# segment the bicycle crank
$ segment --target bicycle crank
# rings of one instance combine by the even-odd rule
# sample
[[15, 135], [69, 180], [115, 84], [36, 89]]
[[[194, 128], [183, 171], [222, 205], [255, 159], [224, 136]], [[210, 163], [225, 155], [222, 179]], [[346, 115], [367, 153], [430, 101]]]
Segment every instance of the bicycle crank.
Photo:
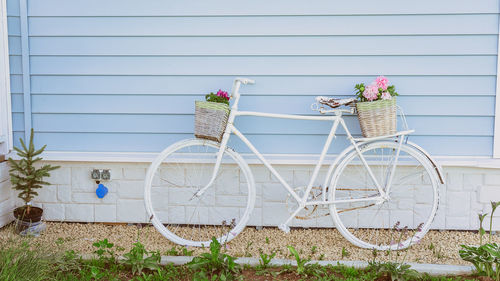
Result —
[[[305, 220], [313, 219], [329, 215], [328, 209], [323, 206], [315, 205], [311, 205], [309, 206], [305, 206], [295, 217], [296, 219]], [[311, 189], [309, 196], [308, 195], [307, 201], [317, 201], [321, 200], [322, 194], [322, 186], [316, 186]], [[296, 211], [299, 206], [298, 202], [288, 193], [286, 200], [286, 204], [288, 212], [292, 214]], [[306, 187], [298, 187], [294, 189], [299, 197], [303, 197]]]

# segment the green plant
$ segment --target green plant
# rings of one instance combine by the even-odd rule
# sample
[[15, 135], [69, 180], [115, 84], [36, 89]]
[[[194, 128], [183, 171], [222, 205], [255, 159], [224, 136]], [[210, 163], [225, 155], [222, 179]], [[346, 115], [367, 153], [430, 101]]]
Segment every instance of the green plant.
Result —
[[1, 244], [0, 247], [0, 280], [33, 281], [44, 280], [48, 280], [52, 274], [52, 265], [55, 261], [55, 257], [42, 249], [32, 245], [25, 241], [20, 243], [16, 241], [8, 241]]
[[259, 254], [260, 256], [258, 269], [266, 269], [273, 258], [276, 256], [277, 252], [272, 250], [270, 254], [264, 253], [260, 248], [259, 250]]
[[500, 281], [500, 246], [495, 243], [491, 243], [493, 222], [492, 222], [494, 213], [499, 205], [500, 207], [500, 202], [491, 202], [492, 209], [489, 228], [489, 243], [485, 244], [482, 244], [483, 238], [485, 231], [482, 225], [484, 219], [487, 214], [479, 214], [480, 226], [479, 230], [480, 238], [480, 245], [476, 246], [460, 245], [462, 249], [459, 250], [459, 254], [462, 259], [473, 264], [478, 274], [485, 275], [498, 281]]
[[312, 246], [311, 251], [311, 255], [315, 255], [317, 251], [317, 246]]
[[115, 253], [112, 249], [114, 245], [114, 244], [109, 242], [108, 239], [104, 239], [94, 243], [92, 245], [97, 248], [94, 252], [98, 257], [99, 259], [104, 260], [115, 261]]
[[41, 188], [45, 185], [50, 185], [50, 183], [43, 180], [46, 177], [50, 176], [50, 171], [60, 168], [60, 166], [52, 166], [47, 164], [37, 168], [35, 164], [36, 163], [42, 160], [42, 158], [38, 156], [45, 150], [46, 145], [36, 151], [33, 140], [34, 138], [34, 131], [32, 128], [28, 147], [21, 138], [19, 140], [23, 149], [13, 147], [17, 154], [21, 159], [16, 161], [11, 158], [8, 159], [11, 169], [8, 171], [11, 178], [12, 188], [19, 191], [18, 197], [22, 199], [25, 203], [24, 210], [26, 214], [29, 214], [31, 208], [30, 203], [38, 193], [34, 190]]
[[[500, 248], [498, 244], [494, 243], [489, 243], [484, 245], [476, 246], [471, 246], [461, 245], [462, 249], [459, 252], [460, 257], [464, 260], [472, 263], [474, 266], [478, 274], [487, 276], [492, 278], [496, 278], [495, 280], [500, 280]], [[497, 269], [495, 271], [494, 265]]]
[[134, 246], [128, 253], [124, 254], [124, 264], [130, 266], [133, 274], [141, 274], [144, 268], [152, 270], [156, 270], [159, 268], [159, 264], [161, 260], [161, 256], [158, 251], [154, 252], [155, 251], [147, 251], [142, 243], [138, 242], [133, 244]]
[[342, 247], [341, 253], [341, 257], [343, 258], [351, 256], [350, 255], [350, 254], [345, 247]]
[[371, 84], [366, 87], [364, 83], [356, 84], [355, 87], [355, 94], [359, 101], [362, 102], [382, 100], [391, 99], [391, 97], [398, 96], [398, 94], [395, 90], [395, 85], [388, 85], [388, 80], [383, 76], [379, 76]]
[[420, 278], [420, 274], [415, 270], [411, 269], [411, 266], [407, 264], [396, 262], [369, 262], [369, 269], [374, 271], [381, 275], [386, 275], [390, 277], [392, 281], [398, 281], [417, 280]]
[[253, 242], [251, 241], [249, 242], [248, 242], [245, 248], [245, 251], [244, 256], [247, 257], [252, 257], [251, 251], [251, 247], [253, 244]]
[[206, 101], [211, 102], [222, 103], [230, 105], [229, 104], [229, 100], [230, 98], [227, 92], [223, 91], [219, 89], [219, 91], [215, 94], [212, 92], [208, 94], [205, 96], [206, 100]]
[[171, 247], [166, 253], [166, 255], [171, 256], [192, 256], [194, 252], [194, 250], [189, 250], [185, 247], [176, 248], [178, 247], [176, 246]]
[[492, 210], [490, 218], [490, 222], [489, 227], [490, 225], [489, 238], [489, 243], [491, 243], [492, 235], [493, 217], [494, 214], [498, 206], [500, 206], [500, 201], [498, 202], [491, 202], [490, 201]]
[[310, 260], [311, 259], [307, 259], [301, 258], [297, 250], [292, 246], [287, 246], [287, 247], [293, 256], [295, 257], [297, 265], [297, 272], [300, 276], [300, 274], [304, 274], [306, 271], [306, 265]]
[[235, 274], [239, 272], [240, 266], [235, 262], [235, 258], [231, 256], [221, 252], [221, 245], [214, 236], [210, 245], [210, 253], [202, 253], [200, 256], [194, 257], [192, 261], [187, 264], [188, 268], [197, 271], [194, 276], [195, 280], [206, 280], [207, 277], [210, 280], [230, 280], [235, 278]]
[[482, 214], [478, 214], [479, 222], [479, 229], [480, 241], [480, 245], [484, 244], [483, 243], [483, 236], [484, 236], [486, 232], [483, 226], [483, 222], [485, 218], [488, 214], [489, 213], [486, 213]]

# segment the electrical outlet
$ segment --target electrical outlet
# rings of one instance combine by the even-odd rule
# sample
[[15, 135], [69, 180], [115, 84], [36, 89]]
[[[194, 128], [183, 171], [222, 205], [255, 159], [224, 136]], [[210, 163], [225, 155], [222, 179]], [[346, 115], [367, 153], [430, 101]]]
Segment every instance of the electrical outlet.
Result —
[[101, 172], [97, 169], [93, 169], [91, 172], [91, 178], [95, 180], [97, 180], [101, 179]]
[[110, 180], [111, 176], [110, 171], [109, 169], [104, 169], [103, 171], [102, 169], [101, 175], [101, 179], [104, 180]]

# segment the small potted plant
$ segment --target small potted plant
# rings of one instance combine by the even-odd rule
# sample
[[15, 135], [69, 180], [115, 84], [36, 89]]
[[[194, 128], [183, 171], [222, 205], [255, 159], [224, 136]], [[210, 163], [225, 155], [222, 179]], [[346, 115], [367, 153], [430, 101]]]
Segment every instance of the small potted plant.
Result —
[[195, 101], [195, 137], [213, 140], [219, 142], [221, 141], [227, 122], [230, 110], [229, 107], [229, 103], [230, 97], [226, 91], [220, 90], [216, 93], [211, 92], [205, 96], [206, 101]]
[[9, 172], [13, 189], [19, 191], [18, 197], [24, 201], [24, 205], [13, 210], [16, 221], [16, 231], [20, 233], [28, 229], [31, 229], [40, 224], [43, 212], [41, 208], [32, 206], [32, 201], [38, 194], [35, 190], [51, 184], [43, 180], [46, 177], [51, 176], [49, 172], [60, 167], [46, 164], [36, 168], [35, 164], [43, 159], [39, 156], [45, 149], [46, 145], [39, 149], [35, 149], [33, 141], [34, 133], [32, 128], [28, 147], [21, 138], [20, 141], [22, 148], [13, 147], [21, 159], [16, 161], [10, 158], [8, 160], [11, 167]]
[[364, 137], [373, 137], [394, 134], [396, 131], [396, 96], [398, 96], [394, 85], [389, 85], [388, 79], [383, 76], [378, 76], [370, 85], [366, 86], [364, 83], [356, 84], [355, 89], [358, 100], [356, 104], [356, 108], [361, 129]]

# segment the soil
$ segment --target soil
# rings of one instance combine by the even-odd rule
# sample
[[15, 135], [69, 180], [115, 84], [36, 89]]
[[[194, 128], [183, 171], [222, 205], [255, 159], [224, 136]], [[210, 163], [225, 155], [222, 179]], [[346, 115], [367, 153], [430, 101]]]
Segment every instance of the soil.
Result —
[[22, 206], [15, 209], [14, 210], [14, 217], [19, 220], [21, 220], [27, 222], [39, 222], [41, 219], [43, 213], [43, 209], [36, 207], [30, 207], [30, 210], [28, 214], [26, 211], [26, 206]]

